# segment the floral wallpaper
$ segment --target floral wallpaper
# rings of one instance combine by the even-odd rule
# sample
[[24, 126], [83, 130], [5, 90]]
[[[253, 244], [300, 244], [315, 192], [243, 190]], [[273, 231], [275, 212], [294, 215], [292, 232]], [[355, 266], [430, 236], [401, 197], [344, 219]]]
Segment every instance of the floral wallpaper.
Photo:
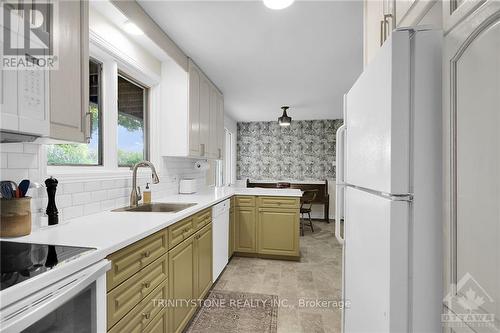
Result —
[[241, 122], [237, 124], [237, 178], [241, 180], [249, 179], [256, 180], [322, 180], [335, 178], [335, 133], [342, 124], [343, 120], [311, 120], [309, 121], [293, 121], [289, 127], [280, 127], [277, 121], [269, 122]]

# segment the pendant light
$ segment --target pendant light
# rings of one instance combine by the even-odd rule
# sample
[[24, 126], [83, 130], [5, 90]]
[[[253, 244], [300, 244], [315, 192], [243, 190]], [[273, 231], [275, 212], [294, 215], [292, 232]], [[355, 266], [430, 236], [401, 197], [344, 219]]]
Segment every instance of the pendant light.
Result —
[[284, 111], [283, 112], [282, 116], [278, 118], [278, 122], [280, 126], [290, 126], [292, 118], [287, 115], [287, 109], [289, 109], [289, 106], [283, 106], [280, 108]]
[[267, 7], [274, 10], [278, 10], [286, 8], [293, 4], [294, 0], [263, 0], [263, 2], [265, 5]]

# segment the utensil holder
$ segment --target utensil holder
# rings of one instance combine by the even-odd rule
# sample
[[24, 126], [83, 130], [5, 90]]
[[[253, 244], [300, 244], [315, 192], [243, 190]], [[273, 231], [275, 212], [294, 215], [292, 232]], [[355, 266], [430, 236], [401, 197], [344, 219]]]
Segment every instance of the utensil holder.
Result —
[[28, 235], [31, 233], [32, 220], [31, 217], [31, 197], [22, 197], [24, 198], [8, 199], [0, 199], [0, 237], [16, 237]]

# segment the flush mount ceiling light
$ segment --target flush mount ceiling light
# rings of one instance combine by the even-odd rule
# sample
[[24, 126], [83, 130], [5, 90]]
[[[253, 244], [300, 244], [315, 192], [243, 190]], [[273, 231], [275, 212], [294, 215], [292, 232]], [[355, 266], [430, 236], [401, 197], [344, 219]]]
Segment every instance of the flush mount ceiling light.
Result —
[[128, 33], [132, 35], [137, 35], [135, 36], [143, 35], [144, 33], [136, 24], [130, 21], [126, 21], [124, 24], [124, 30]]
[[292, 118], [288, 116], [286, 111], [289, 109], [289, 106], [283, 106], [280, 108], [284, 111], [283, 112], [282, 116], [278, 118], [278, 122], [280, 126], [290, 126]]
[[263, 0], [264, 3], [266, 7], [267, 7], [274, 10], [278, 10], [286, 8], [290, 6], [295, 1], [293, 0]]

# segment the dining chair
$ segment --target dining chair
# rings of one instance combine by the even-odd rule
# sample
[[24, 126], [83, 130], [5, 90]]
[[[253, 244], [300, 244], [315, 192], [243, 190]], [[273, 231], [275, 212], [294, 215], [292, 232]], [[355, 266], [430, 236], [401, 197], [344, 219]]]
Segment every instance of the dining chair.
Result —
[[312, 232], [314, 232], [314, 229], [311, 217], [312, 205], [317, 195], [318, 190], [307, 190], [303, 192], [301, 199], [300, 213], [301, 215], [300, 224], [301, 234], [303, 237], [304, 233], [304, 214], [308, 214], [309, 226], [310, 227]]

